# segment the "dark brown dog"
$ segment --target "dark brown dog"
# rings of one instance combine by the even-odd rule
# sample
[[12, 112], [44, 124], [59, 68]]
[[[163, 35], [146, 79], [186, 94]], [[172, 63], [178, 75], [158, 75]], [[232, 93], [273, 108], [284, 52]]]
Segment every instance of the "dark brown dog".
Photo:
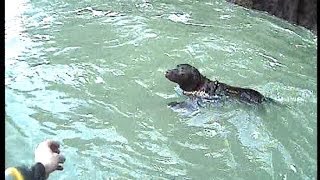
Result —
[[180, 64], [174, 69], [168, 70], [165, 75], [166, 78], [173, 82], [177, 83], [184, 92], [184, 94], [189, 95], [194, 95], [202, 97], [209, 99], [212, 97], [218, 98], [222, 98], [227, 97], [236, 99], [243, 102], [251, 103], [256, 104], [260, 104], [267, 99], [259, 92], [252, 89], [236, 87], [232, 86], [216, 81], [212, 81], [204, 76], [194, 67], [188, 64]]

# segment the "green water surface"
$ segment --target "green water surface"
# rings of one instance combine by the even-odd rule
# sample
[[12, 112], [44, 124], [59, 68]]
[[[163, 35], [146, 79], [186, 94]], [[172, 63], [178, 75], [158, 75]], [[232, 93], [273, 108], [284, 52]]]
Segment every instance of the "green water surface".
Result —
[[[316, 109], [317, 98], [316, 79], [316, 63], [317, 37], [309, 31], [263, 13], [249, 10], [228, 3], [223, 0], [212, 1], [208, 0], [199, 1], [183, 0], [176, 1], [162, 0], [148, 1], [136, 0], [97, 1], [55, 0], [5, 0], [5, 167], [33, 163], [33, 152], [37, 144], [47, 138], [60, 140], [66, 159], [63, 172], [54, 172], [49, 179], [216, 179], [236, 180], [303, 179], [316, 179], [316, 136], [317, 132]], [[166, 106], [173, 101], [182, 101], [186, 99], [175, 91], [176, 85], [164, 78], [164, 72], [180, 63], [188, 63], [198, 68], [207, 77], [232, 85], [252, 88], [280, 102], [283, 106], [266, 104], [259, 108], [231, 102], [208, 105], [191, 114], [174, 111]]]

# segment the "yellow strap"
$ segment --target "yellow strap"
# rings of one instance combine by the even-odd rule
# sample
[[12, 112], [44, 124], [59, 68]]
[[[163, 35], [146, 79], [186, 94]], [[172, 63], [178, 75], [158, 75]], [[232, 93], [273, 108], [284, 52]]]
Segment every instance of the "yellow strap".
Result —
[[5, 174], [7, 174], [7, 173], [11, 175], [12, 177], [13, 175], [14, 180], [24, 180], [24, 178], [20, 172], [16, 168], [12, 167], [9, 167], [11, 168], [8, 168], [5, 170]]

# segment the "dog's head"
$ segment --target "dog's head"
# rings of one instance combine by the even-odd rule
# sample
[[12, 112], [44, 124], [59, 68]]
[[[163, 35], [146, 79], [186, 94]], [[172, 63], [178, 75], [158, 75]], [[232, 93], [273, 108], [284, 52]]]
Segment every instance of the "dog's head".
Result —
[[205, 77], [201, 75], [199, 71], [194, 67], [188, 64], [178, 64], [175, 69], [168, 70], [165, 75], [166, 78], [173, 82], [177, 83], [183, 91], [195, 91], [203, 84]]

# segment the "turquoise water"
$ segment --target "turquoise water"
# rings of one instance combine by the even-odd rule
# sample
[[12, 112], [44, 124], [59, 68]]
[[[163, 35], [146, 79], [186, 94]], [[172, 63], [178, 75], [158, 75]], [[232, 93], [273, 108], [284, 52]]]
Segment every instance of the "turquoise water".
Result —
[[[307, 30], [287, 23], [280, 19], [232, 5], [223, 0], [215, 1], [132, 1], [128, 0], [104, 1], [20, 0], [6, 1], [5, 14], [5, 139], [5, 167], [33, 163], [33, 152], [37, 144], [47, 138], [60, 140], [66, 159], [63, 172], [54, 172], [49, 179], [236, 179], [251, 180], [260, 179], [316, 179], [316, 115], [317, 90], [316, 85], [316, 63], [317, 37]], [[164, 72], [180, 63], [190, 63], [208, 77], [232, 85], [252, 88], [280, 102], [285, 106], [264, 105], [262, 109], [231, 102], [208, 105], [191, 114], [176, 112], [167, 107], [168, 103], [187, 99], [176, 92], [176, 85], [164, 78]]]

